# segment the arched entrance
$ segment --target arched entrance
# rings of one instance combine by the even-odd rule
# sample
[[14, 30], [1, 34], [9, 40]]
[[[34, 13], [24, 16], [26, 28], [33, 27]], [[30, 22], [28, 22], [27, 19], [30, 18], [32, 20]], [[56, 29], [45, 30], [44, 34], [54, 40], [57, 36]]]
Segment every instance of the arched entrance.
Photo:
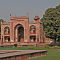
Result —
[[14, 32], [15, 38], [14, 36], [15, 42], [23, 42], [24, 40], [24, 28], [21, 24], [17, 24], [15, 27], [14, 31], [16, 32]]
[[4, 39], [5, 44], [6, 42], [10, 42], [10, 35], [9, 37], [10, 33], [10, 28], [8, 26], [4, 28], [4, 36], [5, 34]]

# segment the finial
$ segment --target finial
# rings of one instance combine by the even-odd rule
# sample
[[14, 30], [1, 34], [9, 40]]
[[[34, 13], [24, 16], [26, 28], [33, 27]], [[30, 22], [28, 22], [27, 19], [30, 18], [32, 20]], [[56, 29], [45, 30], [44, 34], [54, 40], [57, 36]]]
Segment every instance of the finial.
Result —
[[11, 17], [11, 12], [10, 15]]

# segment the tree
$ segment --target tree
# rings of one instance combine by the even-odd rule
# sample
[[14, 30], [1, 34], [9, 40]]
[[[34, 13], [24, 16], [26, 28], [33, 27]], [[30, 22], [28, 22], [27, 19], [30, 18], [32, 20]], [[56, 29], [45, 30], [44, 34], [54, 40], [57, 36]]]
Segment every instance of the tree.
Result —
[[1, 22], [6, 22], [2, 19], [0, 19], [0, 40], [1, 38]]
[[43, 22], [44, 29], [46, 34], [46, 37], [53, 39], [54, 39], [54, 41], [55, 45], [56, 43], [57, 38], [60, 42], [60, 5], [58, 6], [55, 7], [57, 8], [48, 8], [43, 16], [42, 20]]

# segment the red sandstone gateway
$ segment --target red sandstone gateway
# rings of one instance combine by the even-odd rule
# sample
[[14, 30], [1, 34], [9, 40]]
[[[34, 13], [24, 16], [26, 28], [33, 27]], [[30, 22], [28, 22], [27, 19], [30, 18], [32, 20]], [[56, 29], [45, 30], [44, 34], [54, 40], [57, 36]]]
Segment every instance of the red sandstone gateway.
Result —
[[10, 22], [7, 22], [1, 23], [1, 44], [13, 44], [17, 43], [15, 44], [28, 43], [43, 43], [44, 41], [44, 36], [43, 25], [39, 17], [40, 16], [35, 16], [33, 21], [29, 21], [29, 17], [28, 16], [24, 16], [18, 17], [14, 16], [16, 17], [10, 17]]

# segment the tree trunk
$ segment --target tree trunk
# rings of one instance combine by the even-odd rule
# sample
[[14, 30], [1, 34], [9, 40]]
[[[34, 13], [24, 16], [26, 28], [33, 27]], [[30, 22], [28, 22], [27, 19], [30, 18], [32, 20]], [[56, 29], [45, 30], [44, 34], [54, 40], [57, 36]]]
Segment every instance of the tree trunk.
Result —
[[54, 45], [56, 45], [56, 36], [54, 40]]
[[60, 37], [59, 35], [58, 39], [59, 45], [60, 43]]

